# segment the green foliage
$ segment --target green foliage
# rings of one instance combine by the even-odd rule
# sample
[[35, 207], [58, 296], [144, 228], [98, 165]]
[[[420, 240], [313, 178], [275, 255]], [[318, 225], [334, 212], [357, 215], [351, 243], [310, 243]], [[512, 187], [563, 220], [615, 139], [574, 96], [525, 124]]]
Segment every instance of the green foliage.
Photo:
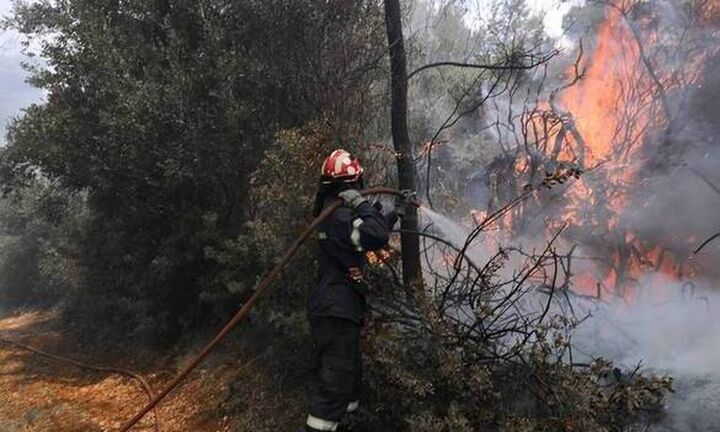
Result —
[[76, 287], [78, 268], [76, 239], [79, 235], [85, 220], [86, 211], [83, 195], [68, 193], [54, 184], [38, 180], [21, 190], [0, 200], [0, 243], [0, 303], [7, 305], [36, 305], [47, 306], [67, 295]]
[[[535, 341], [510, 360], [501, 359], [482, 362], [470, 361], [472, 351], [481, 348], [468, 341], [461, 348], [447, 349], [457, 343], [452, 338], [427, 329], [412, 335], [387, 325], [374, 325], [367, 340], [369, 348], [366, 354], [369, 410], [364, 411], [363, 422], [400, 425], [396, 430], [428, 431], [631, 431], [644, 421], [650, 421], [660, 416], [663, 397], [673, 388], [671, 378], [643, 374], [637, 370], [622, 371], [606, 360], [599, 359], [588, 365], [571, 365], [565, 357], [570, 342], [564, 338], [573, 324], [564, 320], [556, 320], [551, 324], [537, 328]], [[435, 320], [425, 315], [425, 324]]]
[[[270, 269], [311, 220], [315, 194], [317, 190], [320, 168], [324, 158], [339, 144], [325, 122], [315, 121], [302, 128], [285, 130], [279, 133], [272, 148], [266, 152], [263, 159], [251, 177], [250, 220], [246, 225], [250, 239], [254, 247], [252, 252], [259, 268], [264, 272]], [[286, 313], [305, 310], [305, 294], [309, 286], [315, 283], [317, 272], [316, 253], [312, 239], [299, 251], [291, 265], [284, 269], [279, 286], [270, 295], [271, 301], [267, 303], [270, 307]], [[236, 272], [236, 281], [246, 276], [241, 272]]]
[[[428, 68], [412, 77], [409, 92], [409, 122], [413, 137], [421, 147], [418, 152], [420, 181], [425, 182], [428, 176], [430, 184], [420, 184], [421, 195], [429, 191], [434, 205], [444, 209], [445, 213], [466, 215], [473, 207], [465, 208], [467, 199], [477, 194], [469, 186], [470, 182], [502, 152], [514, 147], [517, 143], [505, 143], [504, 130], [494, 128], [507, 118], [512, 129], [520, 116], [520, 112], [510, 112], [521, 100], [519, 89], [524, 92], [535, 85], [540, 78], [537, 69], [502, 69], [440, 66]], [[493, 66], [533, 64], [543, 55], [554, 51], [554, 42], [545, 34], [542, 18], [533, 13], [525, 0], [489, 1], [486, 10], [478, 16], [468, 12], [463, 2], [443, 2], [423, 1], [415, 2], [410, 15], [411, 27], [409, 33], [410, 71], [438, 62], [455, 61], [463, 64]]]
[[[45, 1], [17, 7], [7, 24], [30, 36], [44, 35], [42, 53], [48, 67], [32, 70], [31, 82], [47, 91], [47, 102], [32, 106], [9, 127], [8, 146], [0, 153], [0, 170], [6, 189], [20, 189], [41, 173], [71, 191], [86, 191], [90, 213], [81, 241], [82, 290], [73, 300], [68, 315], [85, 321], [119, 322], [130, 337], [135, 332], [155, 334], [171, 342], [186, 327], [211, 314], [213, 308], [227, 309], [250, 290], [258, 273], [255, 239], [246, 222], [251, 221], [250, 178], [279, 131], [324, 116], [339, 129], [368, 105], [360, 103], [382, 49], [381, 13], [375, 2], [330, 3], [265, 1], [220, 2], [214, 1], [171, 2], [68, 0], [53, 2]], [[236, 266], [235, 274], [227, 273], [230, 266]], [[316, 152], [303, 157], [318, 158]]]

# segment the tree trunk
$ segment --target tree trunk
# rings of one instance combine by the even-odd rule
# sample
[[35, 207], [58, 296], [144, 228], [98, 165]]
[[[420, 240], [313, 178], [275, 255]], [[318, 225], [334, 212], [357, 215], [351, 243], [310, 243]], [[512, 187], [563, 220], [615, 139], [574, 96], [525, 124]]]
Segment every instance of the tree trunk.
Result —
[[[385, 0], [384, 5], [391, 66], [391, 120], [393, 141], [397, 159], [397, 165], [399, 181], [399, 188], [405, 190], [416, 190], [415, 171], [414, 160], [407, 125], [407, 77], [406, 56], [402, 28], [402, 19], [399, 0]], [[418, 218], [417, 209], [413, 206], [408, 206], [406, 214], [402, 220], [401, 227], [404, 231], [401, 236], [403, 279], [405, 287], [409, 288], [416, 281], [421, 281], [421, 265], [419, 247], [419, 236], [415, 234], [418, 230]]]

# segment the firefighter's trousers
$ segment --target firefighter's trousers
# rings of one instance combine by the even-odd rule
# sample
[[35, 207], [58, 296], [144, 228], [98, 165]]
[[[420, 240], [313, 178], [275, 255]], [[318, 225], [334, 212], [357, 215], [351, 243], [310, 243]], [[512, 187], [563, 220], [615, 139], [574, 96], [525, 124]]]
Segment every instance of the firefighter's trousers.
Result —
[[316, 428], [320, 430], [334, 430], [331, 425], [339, 422], [348, 409], [349, 404], [356, 401], [361, 379], [361, 359], [359, 346], [360, 340], [360, 324], [349, 320], [331, 317], [310, 317], [311, 334], [314, 344], [314, 383], [311, 395], [310, 413], [309, 420], [316, 419], [319, 425], [325, 424], [326, 428]]

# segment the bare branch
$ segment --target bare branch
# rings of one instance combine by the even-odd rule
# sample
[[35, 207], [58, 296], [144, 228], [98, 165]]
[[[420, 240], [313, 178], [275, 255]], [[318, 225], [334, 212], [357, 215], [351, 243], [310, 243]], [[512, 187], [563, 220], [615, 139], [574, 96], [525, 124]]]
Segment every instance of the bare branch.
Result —
[[547, 62], [560, 53], [560, 50], [556, 49], [542, 55], [536, 59], [535, 56], [530, 56], [532, 62], [525, 64], [511, 58], [507, 63], [487, 64], [479, 64], [449, 61], [444, 61], [427, 64], [416, 69], [407, 76], [408, 81], [417, 74], [432, 68], [450, 66], [455, 67], [477, 69], [496, 71], [519, 70], [527, 70], [535, 68]]
[[704, 248], [709, 244], [718, 238], [720, 238], [720, 232], [718, 232], [706, 240], [697, 248], [693, 251], [689, 258], [691, 260]]

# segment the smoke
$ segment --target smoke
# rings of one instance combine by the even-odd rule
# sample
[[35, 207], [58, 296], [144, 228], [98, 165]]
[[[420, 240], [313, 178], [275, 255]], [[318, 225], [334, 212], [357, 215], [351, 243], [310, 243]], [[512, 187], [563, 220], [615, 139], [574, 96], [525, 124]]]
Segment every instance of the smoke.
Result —
[[[606, 275], [613, 266], [630, 288], [625, 298], [608, 296], [616, 281], [602, 280], [604, 302], [573, 299], [575, 309], [593, 313], [578, 329], [574, 338], [579, 355], [606, 357], [629, 369], [641, 362], [643, 368], [674, 377], [677, 393], [668, 398], [666, 419], [652, 430], [720, 430], [720, 293], [716, 282], [720, 279], [720, 240], [706, 247], [693, 262], [687, 260], [693, 250], [704, 240], [720, 230], [720, 148], [717, 143], [720, 132], [720, 59], [718, 39], [720, 18], [715, 2], [707, 2], [712, 12], [688, 16], [688, 9], [683, 2], [657, 0], [637, 3], [628, 14], [646, 45], [647, 62], [665, 86], [660, 93], [649, 77], [646, 64], [639, 58], [624, 64], [637, 46], [632, 31], [608, 32], [610, 36], [628, 38], [614, 51], [630, 54], [608, 60], [617, 66], [598, 74], [603, 80], [596, 88], [611, 89], [607, 82], [615, 80], [629, 108], [624, 110], [619, 100], [604, 108], [588, 93], [581, 93], [581, 108], [611, 110], [604, 114], [635, 123], [599, 144], [611, 157], [626, 159], [586, 174], [580, 182], [587, 196], [570, 204], [563, 199], [571, 188], [558, 187], [527, 206], [532, 210], [512, 215], [513, 245], [523, 244], [530, 249], [544, 245], [549, 225], [560, 220], [573, 220], [562, 243], [568, 247], [579, 245], [575, 254], [597, 259], [572, 262], [576, 281], [585, 274]], [[454, 193], [441, 213], [423, 209], [422, 220], [457, 246], [463, 246], [469, 229], [467, 209], [491, 210], [510, 201], [530, 178], [517, 179], [515, 151], [523, 145], [518, 114], [557, 87], [565, 83], [576, 54], [571, 51], [548, 67], [549, 73], [529, 72], [517, 84], [523, 90], [490, 99], [486, 105], [442, 136], [451, 144], [434, 149], [433, 184]], [[574, 9], [574, 36], [584, 36], [586, 65], [592, 67], [592, 54], [598, 43], [587, 36], [596, 36], [605, 17], [603, 9], [587, 5]], [[438, 81], [428, 80], [428, 87], [411, 89], [415, 98], [426, 102], [428, 124], [439, 125], [453, 105], [437, 95]], [[493, 233], [478, 238], [468, 253], [482, 267], [497, 247], [500, 236]], [[440, 45], [427, 44], [426, 60], [440, 59]], [[621, 153], [618, 142], [635, 133], [640, 138]], [[415, 128], [423, 138], [433, 134], [434, 128]], [[481, 84], [477, 94], [487, 93], [487, 83]], [[574, 116], [580, 127], [588, 117]], [[599, 137], [614, 135], [599, 129]], [[634, 74], [619, 74], [630, 68]], [[502, 160], [503, 152], [513, 156]], [[546, 89], [539, 92], [540, 80]]]
[[[683, 18], [683, 9], [673, 2], [659, 2], [654, 25], [657, 31], [667, 35], [662, 41], [669, 52], [676, 50], [678, 54], [661, 56], [653, 62], [656, 72], [665, 76], [673, 74], [690, 78], [685, 85], [667, 84], [665, 94], [667, 102], [667, 126], [655, 128], [645, 135], [639, 155], [639, 182], [630, 189], [629, 202], [621, 214], [621, 228], [634, 232], [648, 243], [663, 244], [679, 258], [685, 259], [698, 244], [720, 230], [720, 179], [717, 168], [720, 164], [720, 149], [717, 145], [720, 129], [717, 119], [720, 115], [720, 51], [718, 47], [718, 11], [710, 9], [698, 14], [706, 16], [689, 26]], [[694, 271], [706, 277], [720, 277], [720, 271], [715, 264], [720, 257], [720, 247], [712, 245], [703, 251]], [[689, 36], [680, 43], [673, 43], [671, 35], [683, 32]]]
[[432, 210], [426, 207], [420, 207], [421, 222], [424, 227], [432, 229], [442, 235], [444, 239], [449, 241], [450, 243], [459, 248], [463, 246], [470, 233], [470, 230], [448, 217], [438, 212]]
[[[431, 194], [441, 200], [458, 193], [466, 199], [465, 208], [450, 212], [455, 216], [471, 208], [487, 209], [493, 196], [488, 180], [492, 173], [481, 168], [490, 164], [508, 148], [519, 145], [514, 131], [521, 131], [519, 117], [528, 96], [526, 90], [519, 88], [543, 75], [540, 70], [494, 72], [480, 69], [452, 67], [435, 67], [413, 76], [409, 88], [409, 124], [413, 140], [420, 146], [417, 165], [421, 193], [430, 184]], [[520, 61], [527, 63], [553, 50], [553, 43], [543, 32], [543, 21], [538, 12], [519, 2], [484, 1], [482, 7], [474, 2], [451, 1], [441, 2], [426, 0], [411, 3], [407, 34], [410, 72], [424, 65], [445, 61], [482, 65], [503, 64]], [[503, 124], [511, 117], [511, 131]], [[432, 151], [427, 151], [431, 141]]]
[[639, 282], [638, 297], [630, 304], [617, 299], [610, 305], [592, 305], [592, 318], [581, 325], [573, 339], [578, 352], [588, 356], [609, 358], [624, 368], [630, 369], [639, 364], [653, 372], [673, 376], [676, 393], [667, 397], [666, 418], [653, 430], [669, 431], [720, 430], [720, 414], [717, 409], [720, 395], [720, 294], [710, 281], [679, 282], [667, 279], [663, 274], [646, 274]]
[[[559, 302], [570, 301], [578, 318], [589, 314], [590, 318], [582, 322], [572, 334], [574, 361], [586, 362], [599, 357], [610, 359], [623, 370], [632, 370], [639, 364], [642, 370], [673, 377], [675, 392], [667, 397], [664, 419], [651, 430], [662, 431], [720, 430], [720, 413], [717, 409], [720, 398], [720, 294], [712, 280], [700, 279], [682, 282], [670, 279], [662, 273], [651, 272], [644, 275], [637, 283], [636, 297], [631, 301], [616, 297], [607, 302], [596, 301], [581, 297], [558, 300]], [[432, 210], [421, 208], [422, 224], [457, 246], [463, 245], [469, 231], [465, 225]], [[468, 251], [469, 256], [480, 266], [484, 265], [495, 246], [487, 237], [480, 237]], [[534, 293], [531, 301], [524, 302], [526, 306], [544, 304], [546, 294]], [[512, 260], [503, 271], [507, 277], [520, 265], [520, 261]], [[561, 313], [562, 306], [556, 303], [553, 308], [554, 313]], [[534, 241], [526, 239], [516, 242], [531, 245]]]
[[[628, 306], [615, 308], [591, 323], [597, 333], [605, 331], [608, 337], [595, 348], [610, 354], [617, 361], [627, 364], [642, 361], [644, 365], [673, 376], [677, 393], [668, 399], [668, 415], [659, 430], [720, 430], [720, 337], [720, 294], [718, 287], [720, 248], [715, 244], [707, 247], [693, 263], [691, 272], [696, 275], [682, 282], [671, 280], [660, 274], [646, 274], [638, 283], [638, 299]], [[669, 128], [646, 135], [642, 153], [641, 180], [631, 191], [629, 203], [621, 213], [621, 226], [651, 244], [660, 244], [684, 260], [699, 243], [720, 229], [720, 179], [717, 175], [717, 168], [720, 164], [720, 150], [717, 146], [720, 129], [716, 119], [720, 116], [720, 61], [716, 41], [703, 49], [704, 65], [699, 68], [700, 78], [695, 85], [670, 90], [667, 95], [669, 101], [671, 121]], [[668, 28], [679, 22], [677, 6], [664, 3], [661, 16]], [[694, 29], [696, 42], [713, 38], [707, 29]], [[613, 321], [618, 331], [608, 331], [607, 321]], [[664, 65], [676, 69], [688, 65]]]
[[579, 329], [576, 342], [581, 352], [610, 358], [617, 362], [628, 366], [639, 363], [660, 370], [672, 371], [672, 376], [693, 376], [720, 373], [720, 322], [717, 318], [720, 296], [717, 292], [710, 291], [707, 285], [701, 288], [694, 284], [680, 283], [666, 279], [662, 274], [648, 274], [641, 280], [638, 298], [630, 304], [616, 300], [608, 306], [598, 306], [593, 312], [593, 319]]

